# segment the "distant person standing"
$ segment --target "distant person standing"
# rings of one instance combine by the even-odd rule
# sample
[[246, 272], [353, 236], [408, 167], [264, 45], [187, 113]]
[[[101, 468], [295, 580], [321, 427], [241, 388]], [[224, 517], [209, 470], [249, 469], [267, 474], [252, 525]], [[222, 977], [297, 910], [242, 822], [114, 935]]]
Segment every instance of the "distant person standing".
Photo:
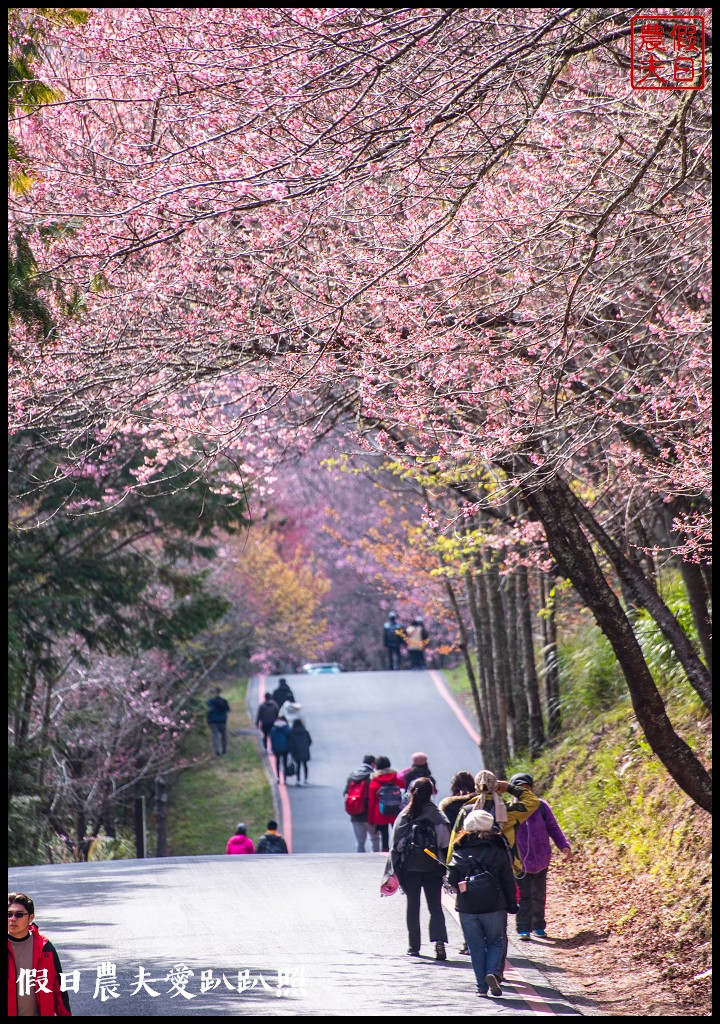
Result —
[[410, 660], [410, 667], [414, 670], [422, 670], [425, 666], [425, 650], [428, 644], [429, 636], [421, 618], [416, 617], [412, 621], [410, 625], [405, 629], [404, 634]]
[[267, 828], [264, 834], [258, 839], [255, 850], [256, 854], [287, 854], [289, 853], [286, 841], [282, 835], [277, 831], [278, 827], [278, 823], [273, 820], [269, 820], [267, 824]]
[[207, 701], [207, 721], [210, 726], [216, 756], [221, 756], [225, 754], [227, 749], [227, 740], [226, 736], [227, 718], [230, 711], [230, 705], [221, 695], [221, 688], [216, 688], [213, 697]]
[[280, 709], [285, 702], [286, 701], [295, 702], [295, 697], [285, 678], [283, 677], [279, 679], [278, 685], [272, 693], [272, 698]]
[[311, 735], [300, 718], [293, 722], [289, 735], [289, 750], [296, 767], [296, 785], [303, 785], [300, 775], [304, 773], [304, 784], [308, 785], [308, 763], [310, 759], [310, 747], [312, 743]]
[[376, 757], [371, 754], [365, 754], [362, 765], [350, 773], [346, 781], [344, 792], [346, 814], [350, 816], [356, 842], [356, 852], [364, 853], [366, 841], [370, 840], [372, 852], [378, 852], [380, 848], [380, 834], [374, 824], [369, 822], [369, 782], [376, 764]]
[[253, 842], [247, 835], [247, 828], [245, 824], [241, 822], [237, 825], [235, 833], [228, 841], [226, 847], [226, 854], [238, 855], [241, 854], [253, 854], [255, 850]]
[[[34, 923], [35, 909], [33, 900], [23, 892], [8, 893], [8, 1016], [72, 1016], [67, 992], [61, 991], [62, 967], [55, 947], [38, 929]], [[25, 972], [22, 976], [31, 979], [27, 985], [18, 986], [20, 971]]]
[[274, 723], [270, 732], [270, 739], [271, 747], [275, 760], [277, 780], [280, 783], [286, 783], [287, 763], [287, 759], [290, 748], [290, 729], [288, 723], [282, 716], [278, 716]]
[[266, 693], [263, 702], [259, 705], [255, 721], [256, 727], [260, 729], [262, 733], [265, 750], [268, 749], [270, 733], [273, 725], [279, 714], [279, 707], [268, 692]]
[[[547, 938], [545, 917], [547, 876], [552, 856], [551, 839], [567, 860], [571, 857], [571, 848], [548, 803], [541, 799], [538, 811], [519, 824], [516, 831], [516, 841], [524, 872], [517, 880], [520, 894], [519, 907], [516, 920], [518, 936], [522, 941], [530, 941], [532, 932], [540, 938]], [[533, 777], [526, 773], [518, 773], [511, 777], [510, 784], [519, 787], [524, 791], [532, 792], [534, 784]]]
[[403, 642], [403, 638], [402, 631], [397, 620], [396, 612], [391, 611], [388, 616], [383, 628], [383, 641], [384, 645], [387, 650], [388, 662], [388, 668], [393, 671], [401, 668], [401, 646]]

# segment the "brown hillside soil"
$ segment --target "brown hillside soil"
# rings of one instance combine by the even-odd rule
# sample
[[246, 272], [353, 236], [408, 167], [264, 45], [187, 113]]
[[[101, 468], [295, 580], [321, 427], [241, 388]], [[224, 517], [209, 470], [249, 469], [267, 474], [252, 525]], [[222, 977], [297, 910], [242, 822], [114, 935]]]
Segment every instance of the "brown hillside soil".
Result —
[[[527, 955], [561, 969], [575, 992], [583, 993], [604, 1016], [711, 1016], [711, 977], [693, 980], [710, 966], [710, 945], [707, 941], [682, 938], [662, 925], [663, 912], [651, 879], [621, 879], [612, 869], [598, 878], [597, 865], [604, 859], [602, 848], [590, 854], [581, 853], [565, 864], [554, 856], [548, 879], [547, 922], [548, 940], [536, 939], [528, 944]], [[629, 906], [637, 910], [630, 921], [621, 924]], [[607, 863], [612, 864], [613, 852], [607, 851]]]

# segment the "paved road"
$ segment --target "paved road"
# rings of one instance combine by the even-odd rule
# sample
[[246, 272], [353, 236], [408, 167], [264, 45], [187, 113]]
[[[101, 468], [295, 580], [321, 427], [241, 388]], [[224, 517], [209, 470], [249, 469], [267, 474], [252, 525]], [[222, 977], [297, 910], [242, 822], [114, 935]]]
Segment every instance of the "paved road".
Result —
[[[475, 731], [454, 703], [439, 673], [401, 671], [393, 672], [344, 673], [339, 675], [286, 675], [296, 700], [303, 705], [303, 713], [313, 740], [307, 789], [291, 783], [287, 788], [292, 820], [283, 822], [286, 833], [291, 831], [293, 853], [354, 852], [354, 835], [343, 805], [343, 790], [348, 773], [361, 764], [364, 753], [388, 756], [396, 771], [409, 766], [413, 752], [425, 751], [441, 797], [449, 794], [452, 775], [461, 768], [474, 774], [483, 767]], [[276, 687], [278, 677], [260, 677], [251, 688], [248, 703], [254, 717], [259, 695]], [[281, 804], [287, 820], [287, 805], [282, 792]]]
[[[353, 677], [287, 677], [304, 705], [313, 739], [311, 787], [281, 791], [296, 849], [290, 857], [239, 857], [213, 856], [14, 868], [9, 873], [10, 888], [28, 892], [36, 899], [38, 924], [55, 942], [72, 985], [71, 999], [75, 1016], [477, 1016], [594, 1015], [587, 1001], [569, 993], [559, 973], [549, 983], [547, 970], [532, 961], [533, 948], [511, 946], [506, 993], [497, 1000], [477, 998], [469, 959], [456, 953], [462, 940], [459, 924], [447, 902], [450, 960], [437, 964], [428, 945], [419, 960], [408, 958], [402, 893], [385, 900], [378, 895], [384, 855], [352, 853], [352, 831], [342, 808], [341, 791], [346, 771], [368, 751], [387, 754], [403, 766], [415, 748], [427, 751], [442, 791], [457, 767], [478, 768], [479, 756], [468, 733], [443, 694], [441, 681], [420, 673], [376, 673]], [[297, 851], [336, 843], [339, 851], [303, 853]]]

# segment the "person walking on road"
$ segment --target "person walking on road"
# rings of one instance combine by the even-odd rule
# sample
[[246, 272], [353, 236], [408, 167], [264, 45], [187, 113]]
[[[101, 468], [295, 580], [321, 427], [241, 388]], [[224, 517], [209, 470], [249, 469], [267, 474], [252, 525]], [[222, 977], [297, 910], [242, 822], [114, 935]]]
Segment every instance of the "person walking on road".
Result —
[[[516, 840], [517, 827], [525, 821], [538, 809], [540, 801], [534, 794], [504, 780], [498, 780], [494, 773], [483, 769], [475, 775], [475, 794], [459, 809], [452, 832], [448, 857], [452, 855], [456, 835], [464, 829], [464, 820], [475, 810], [484, 810], [492, 816], [506, 842], [513, 873], [517, 880], [523, 873], [523, 866]], [[503, 971], [507, 955], [508, 939], [505, 931], [501, 964]], [[500, 796], [506, 792], [516, 799], [509, 806]]]
[[265, 833], [258, 840], [255, 849], [255, 854], [288, 854], [289, 852], [285, 839], [278, 831], [278, 822], [269, 819]]
[[304, 784], [308, 785], [308, 762], [310, 758], [310, 747], [312, 743], [311, 735], [300, 718], [293, 722], [289, 735], [289, 750], [296, 767], [296, 786], [302, 785], [301, 774], [304, 773]]
[[383, 642], [387, 651], [388, 665], [389, 670], [396, 670], [401, 668], [401, 648], [403, 641], [403, 636], [401, 628], [397, 620], [397, 616], [395, 612], [391, 611], [388, 616], [383, 628]]
[[226, 728], [228, 715], [230, 711], [230, 705], [221, 695], [221, 688], [216, 688], [213, 697], [207, 701], [207, 721], [210, 726], [216, 756], [221, 756], [225, 754], [227, 749]]
[[[38, 929], [34, 923], [35, 911], [34, 901], [23, 892], [8, 893], [8, 1016], [72, 1016], [68, 992], [61, 990], [62, 967], [55, 947]], [[18, 984], [21, 978], [31, 979], [27, 985]]]
[[448, 865], [448, 883], [457, 896], [456, 907], [471, 958], [479, 995], [502, 995], [501, 982], [504, 959], [504, 947], [507, 930], [507, 913], [517, 913], [515, 882], [505, 841], [491, 814], [483, 810], [474, 810], [465, 818], [462, 830], [457, 834], [452, 856]]
[[422, 670], [425, 666], [425, 650], [428, 644], [429, 636], [421, 618], [416, 617], [404, 631], [404, 635], [410, 660], [410, 666], [412, 670]]
[[369, 822], [369, 781], [376, 764], [376, 757], [371, 754], [365, 754], [362, 765], [348, 775], [343, 793], [346, 813], [350, 816], [356, 843], [356, 852], [364, 854], [366, 842], [369, 838], [372, 852], [378, 852], [380, 845], [380, 834], [375, 825]]
[[280, 710], [285, 701], [295, 702], [295, 697], [285, 678], [281, 677], [279, 680], [278, 685], [272, 693], [272, 698]]
[[368, 797], [368, 822], [375, 826], [380, 835], [382, 852], [389, 852], [389, 830], [404, 806], [403, 789], [397, 782], [397, 774], [391, 767], [390, 759], [385, 756], [378, 756], [375, 766], [375, 770], [370, 779]]
[[255, 721], [256, 727], [261, 730], [263, 738], [263, 744], [266, 751], [268, 750], [270, 734], [272, 727], [279, 715], [279, 707], [270, 694], [266, 692], [263, 702], [259, 705]]
[[[546, 888], [548, 871], [552, 856], [551, 839], [567, 860], [571, 857], [571, 847], [547, 802], [540, 799], [539, 811], [517, 826], [516, 836], [517, 845], [524, 871], [518, 879], [520, 897], [516, 925], [519, 939], [530, 942], [531, 932], [540, 938], [546, 938]], [[509, 782], [525, 791], [532, 791], [534, 784], [532, 776], [526, 773], [516, 773]]]
[[433, 794], [437, 794], [437, 786], [429, 768], [427, 755], [422, 752], [415, 752], [411, 758], [411, 766], [398, 773], [398, 784], [402, 786], [405, 790], [409, 790], [411, 783], [418, 778], [429, 778], [433, 786]]
[[288, 724], [282, 716], [278, 716], [271, 729], [270, 736], [271, 749], [275, 758], [276, 774], [278, 783], [285, 783], [287, 771], [287, 760], [290, 747], [290, 729]]
[[445, 947], [448, 937], [441, 899], [445, 866], [445, 857], [450, 835], [446, 817], [432, 801], [433, 785], [428, 778], [420, 778], [413, 781], [410, 788], [410, 801], [396, 819], [386, 873], [396, 875], [407, 900], [406, 917], [409, 944], [408, 955], [419, 956], [421, 945], [420, 905], [423, 891], [429, 913], [429, 940], [435, 944], [436, 960], [445, 960], [447, 956]]
[[238, 855], [243, 854], [253, 854], [255, 850], [253, 842], [247, 835], [247, 828], [245, 824], [241, 822], [236, 827], [235, 834], [229, 838], [226, 847], [226, 854]]

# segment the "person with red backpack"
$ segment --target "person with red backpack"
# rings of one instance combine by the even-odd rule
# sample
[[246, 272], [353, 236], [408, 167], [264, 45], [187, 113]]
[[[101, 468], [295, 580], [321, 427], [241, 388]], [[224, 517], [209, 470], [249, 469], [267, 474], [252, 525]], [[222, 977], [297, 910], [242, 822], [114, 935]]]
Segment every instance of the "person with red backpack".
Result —
[[350, 773], [347, 779], [344, 791], [345, 809], [350, 817], [356, 841], [356, 852], [365, 853], [366, 839], [370, 839], [372, 853], [380, 850], [380, 835], [376, 826], [369, 821], [369, 788], [370, 778], [376, 765], [376, 759], [374, 755], [366, 754], [360, 767]]
[[376, 826], [381, 838], [382, 852], [389, 852], [389, 829], [403, 808], [404, 804], [404, 790], [398, 783], [397, 774], [391, 767], [390, 759], [385, 756], [379, 756], [376, 761], [375, 770], [370, 779], [368, 796], [369, 800], [368, 821]]

